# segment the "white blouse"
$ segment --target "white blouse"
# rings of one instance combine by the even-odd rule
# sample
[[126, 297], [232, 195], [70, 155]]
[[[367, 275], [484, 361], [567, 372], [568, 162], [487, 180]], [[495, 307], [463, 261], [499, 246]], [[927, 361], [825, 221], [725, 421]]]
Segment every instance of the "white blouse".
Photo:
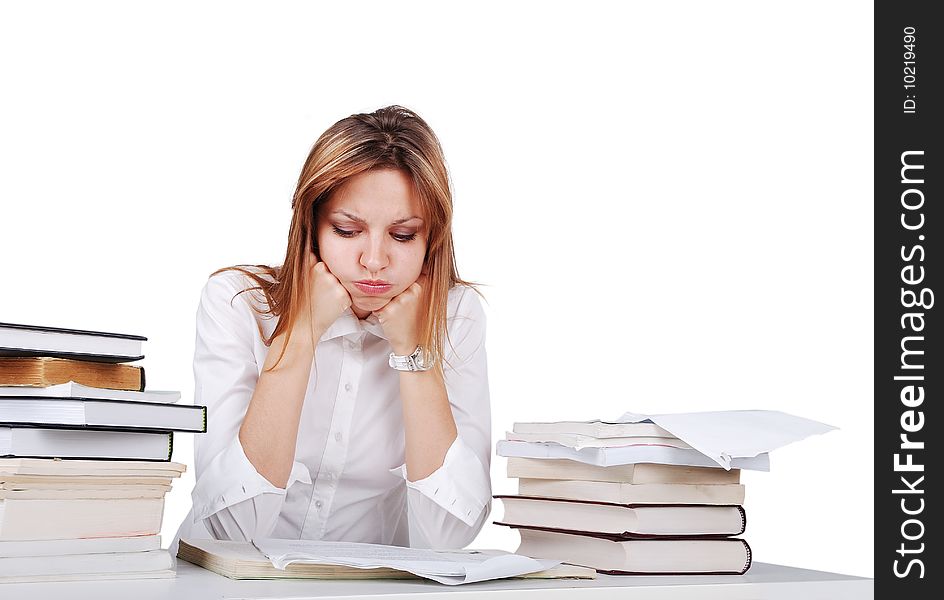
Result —
[[491, 428], [485, 344], [486, 318], [477, 294], [467, 286], [455, 286], [448, 294], [445, 386], [459, 433], [440, 468], [424, 479], [410, 483], [406, 478], [403, 417], [399, 393], [399, 372], [388, 366], [390, 346], [375, 315], [361, 321], [348, 308], [318, 341], [300, 420], [294, 462], [285, 490], [272, 484], [257, 472], [244, 453], [237, 435], [268, 352], [258, 328], [267, 336], [274, 330], [278, 318], [263, 318], [249, 304], [260, 301], [257, 291], [233, 296], [251, 285], [249, 278], [237, 272], [227, 271], [209, 278], [197, 309], [194, 364], [195, 404], [208, 406], [208, 432], [195, 437], [195, 482], [192, 510], [179, 529], [178, 537], [247, 540], [265, 537], [365, 542], [417, 547], [460, 548], [471, 542], [487, 519], [491, 504], [490, 466]]

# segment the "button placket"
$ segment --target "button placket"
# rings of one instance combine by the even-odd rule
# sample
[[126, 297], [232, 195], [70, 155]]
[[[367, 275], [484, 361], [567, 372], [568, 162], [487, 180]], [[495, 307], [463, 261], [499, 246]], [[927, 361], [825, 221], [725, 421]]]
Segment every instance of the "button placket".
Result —
[[306, 516], [304, 529], [316, 528], [319, 537], [325, 535], [327, 518], [330, 512], [330, 507], [337, 489], [338, 476], [343, 470], [347, 452], [346, 444], [338, 443], [344, 439], [344, 432], [349, 430], [353, 413], [356, 390], [351, 382], [359, 381], [363, 366], [362, 345], [345, 337], [342, 346], [343, 352], [339, 377], [344, 384], [339, 387], [329, 431], [335, 442], [326, 444], [318, 476], [314, 485], [311, 508]]

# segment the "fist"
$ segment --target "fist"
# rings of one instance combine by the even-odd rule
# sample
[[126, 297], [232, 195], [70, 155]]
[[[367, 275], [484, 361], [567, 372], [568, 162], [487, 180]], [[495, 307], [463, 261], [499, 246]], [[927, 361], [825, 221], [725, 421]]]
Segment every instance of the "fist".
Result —
[[315, 330], [323, 333], [351, 306], [352, 300], [349, 294], [340, 282], [328, 269], [325, 263], [317, 260], [312, 253], [310, 260], [310, 266], [308, 271], [307, 304], [308, 315]]
[[428, 277], [422, 273], [417, 280], [401, 293], [392, 299], [381, 309], [374, 311], [395, 353], [399, 355], [411, 354], [419, 343], [419, 332], [421, 320], [425, 317], [427, 304], [425, 300], [425, 287], [428, 282]]

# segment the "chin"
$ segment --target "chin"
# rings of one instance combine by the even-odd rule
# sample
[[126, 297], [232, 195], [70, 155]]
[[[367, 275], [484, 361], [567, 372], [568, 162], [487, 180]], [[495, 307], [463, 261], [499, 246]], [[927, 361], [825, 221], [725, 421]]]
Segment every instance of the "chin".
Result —
[[390, 298], [376, 297], [370, 297], [368, 298], [361, 298], [354, 302], [353, 303], [356, 308], [363, 311], [368, 311], [372, 312], [380, 309], [387, 305], [390, 301]]

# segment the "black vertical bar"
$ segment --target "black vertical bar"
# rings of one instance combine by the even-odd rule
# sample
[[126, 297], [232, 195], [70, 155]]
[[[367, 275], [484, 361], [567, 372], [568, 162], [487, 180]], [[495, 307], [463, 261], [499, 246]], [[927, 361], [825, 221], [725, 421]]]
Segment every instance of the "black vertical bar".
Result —
[[875, 459], [875, 598], [907, 598], [911, 600], [939, 597], [944, 566], [934, 562], [940, 551], [931, 541], [938, 533], [939, 500], [928, 488], [941, 486], [941, 474], [930, 454], [942, 454], [941, 433], [939, 404], [944, 401], [944, 363], [939, 352], [942, 316], [934, 295], [942, 279], [942, 186], [941, 128], [932, 124], [941, 121], [944, 99], [941, 93], [943, 21], [931, 19], [931, 2], [900, 2], [876, 1], [874, 33], [875, 97], [874, 211], [875, 219], [874, 321]]

